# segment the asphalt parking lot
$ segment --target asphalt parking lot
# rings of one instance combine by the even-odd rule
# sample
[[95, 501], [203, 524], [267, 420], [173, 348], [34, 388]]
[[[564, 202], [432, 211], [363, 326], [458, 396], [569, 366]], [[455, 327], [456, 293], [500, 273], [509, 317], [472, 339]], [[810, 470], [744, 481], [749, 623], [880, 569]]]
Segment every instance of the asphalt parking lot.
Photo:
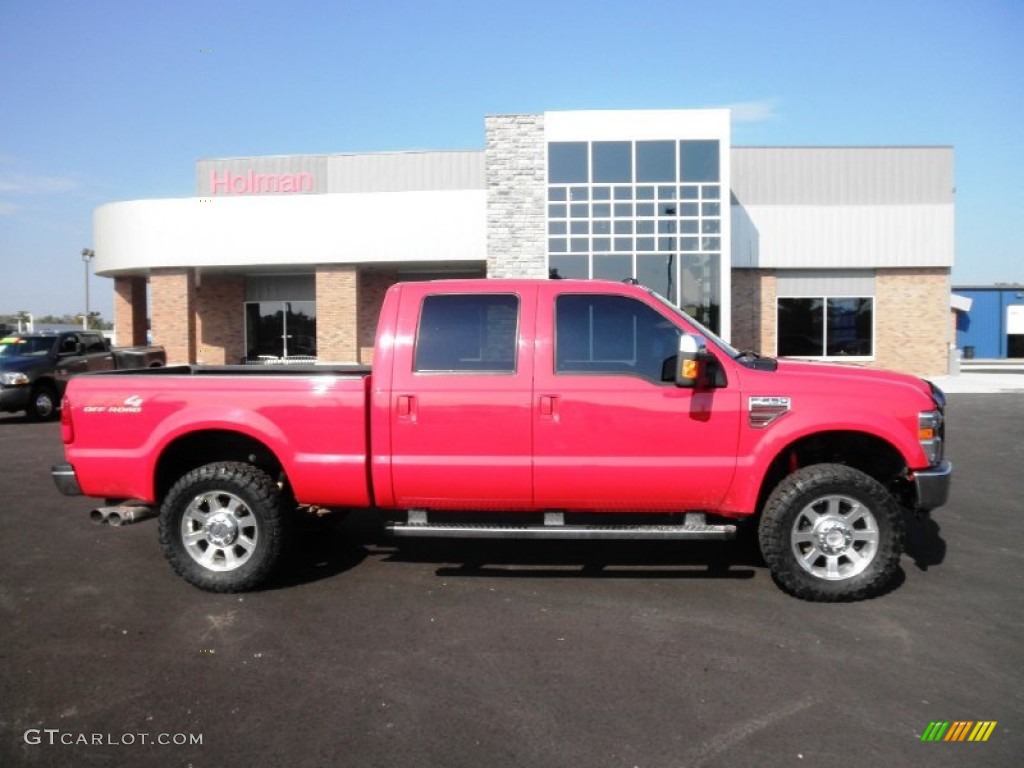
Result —
[[[0, 415], [0, 766], [465, 766], [710, 767], [719, 766], [1017, 766], [1024, 751], [1024, 482], [1024, 394], [950, 396], [948, 453], [957, 466], [951, 502], [928, 521], [913, 521], [898, 585], [877, 600], [845, 605], [806, 604], [779, 592], [756, 556], [737, 544], [672, 545], [435, 543], [395, 548], [367, 515], [351, 516], [335, 531], [307, 537], [302, 555], [268, 590], [244, 595], [210, 595], [175, 577], [158, 552], [155, 520], [121, 528], [98, 527], [88, 520], [89, 500], [60, 497], [48, 477], [49, 465], [61, 457], [58, 426]], [[997, 721], [985, 743], [921, 742], [932, 721]]]

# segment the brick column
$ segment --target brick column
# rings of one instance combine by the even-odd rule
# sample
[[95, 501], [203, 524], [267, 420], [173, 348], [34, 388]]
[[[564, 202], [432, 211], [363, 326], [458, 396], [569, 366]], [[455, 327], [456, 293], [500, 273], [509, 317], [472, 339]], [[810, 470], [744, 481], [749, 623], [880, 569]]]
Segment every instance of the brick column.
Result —
[[770, 271], [760, 271], [760, 343], [755, 350], [767, 356], [777, 356], [778, 316], [777, 312], [778, 290], [777, 274]]
[[114, 281], [114, 323], [118, 346], [141, 346], [147, 343], [148, 316], [146, 291], [147, 279], [142, 277], [116, 277]]
[[168, 364], [196, 363], [195, 279], [193, 270], [188, 268], [153, 270], [150, 280], [152, 299], [152, 323], [153, 343], [165, 346]]
[[546, 192], [546, 148], [543, 114], [490, 116], [486, 118], [485, 176], [487, 192], [487, 269], [489, 277], [547, 277]]
[[359, 282], [358, 331], [359, 363], [372, 364], [377, 322], [386, 291], [399, 280], [398, 273], [392, 270], [374, 270], [360, 272]]
[[321, 265], [317, 267], [316, 280], [317, 344], [317, 357], [320, 362], [343, 363], [353, 363], [359, 360], [358, 314], [359, 306], [359, 281], [358, 268], [354, 265]]
[[198, 344], [197, 359], [198, 363], [214, 365], [238, 364], [245, 353], [244, 344], [244, 323], [245, 277], [240, 275], [213, 275], [203, 272], [196, 288], [195, 314]]
[[748, 269], [744, 268], [732, 270], [731, 300], [732, 318], [732, 344], [739, 349], [749, 349], [768, 356], [776, 355], [776, 323], [777, 280], [774, 272], [768, 270]]

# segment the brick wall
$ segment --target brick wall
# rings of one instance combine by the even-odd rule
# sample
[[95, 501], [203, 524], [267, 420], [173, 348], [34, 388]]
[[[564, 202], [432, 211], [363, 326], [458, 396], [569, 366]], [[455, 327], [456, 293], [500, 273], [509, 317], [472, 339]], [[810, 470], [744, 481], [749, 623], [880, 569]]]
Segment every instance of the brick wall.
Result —
[[168, 364], [196, 363], [195, 328], [195, 283], [193, 269], [153, 269], [150, 280], [153, 307], [151, 320], [153, 343], [165, 346]]
[[372, 364], [376, 330], [379, 314], [386, 291], [399, 280], [397, 272], [388, 270], [369, 270], [360, 272], [359, 281], [358, 334], [359, 363]]
[[147, 279], [142, 277], [116, 277], [114, 281], [114, 326], [118, 346], [140, 346], [147, 344], [148, 317], [147, 304]]
[[238, 275], [210, 275], [204, 273], [196, 290], [195, 308], [198, 344], [197, 359], [199, 363], [212, 365], [237, 364], [245, 354], [244, 339], [244, 319], [245, 277]]
[[[950, 278], [948, 269], [899, 269], [877, 270], [875, 281], [875, 360], [869, 363], [850, 363], [873, 368], [882, 368], [920, 375], [942, 375], [948, 372], [948, 344], [952, 338], [949, 317]], [[772, 270], [735, 269], [732, 274], [733, 345], [739, 348], [748, 348], [773, 357], [776, 353], [776, 316], [777, 286], [775, 274]]]
[[352, 363], [359, 361], [359, 281], [358, 268], [354, 265], [321, 265], [317, 267], [316, 280], [317, 332], [317, 355], [319, 362]]
[[546, 149], [543, 114], [490, 116], [485, 119], [487, 143], [485, 154], [485, 174], [487, 193], [487, 266], [488, 278], [523, 277], [547, 278], [546, 194]]
[[740, 349], [749, 349], [772, 357], [776, 351], [776, 301], [777, 297], [776, 280], [773, 272], [764, 270], [744, 269], [734, 269], [731, 276], [732, 280], [731, 294], [732, 300], [732, 344]]
[[913, 373], [917, 375], [942, 375], [948, 372], [948, 345], [951, 340], [949, 319], [951, 287], [949, 269], [903, 269], [879, 270], [876, 275], [876, 364], [872, 367], [881, 367]]

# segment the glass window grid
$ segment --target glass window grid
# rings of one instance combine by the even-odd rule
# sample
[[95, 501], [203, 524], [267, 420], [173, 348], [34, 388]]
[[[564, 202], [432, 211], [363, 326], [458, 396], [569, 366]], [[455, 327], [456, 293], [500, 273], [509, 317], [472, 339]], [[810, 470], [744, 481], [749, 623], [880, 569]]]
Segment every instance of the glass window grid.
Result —
[[[562, 265], [573, 274], [565, 276], [606, 277], [628, 265], [632, 273], [621, 277], [637, 276], [640, 258], [647, 264], [675, 256], [670, 300], [692, 310], [695, 294], [701, 297], [698, 308], [715, 315], [721, 303], [720, 282], [722, 268], [721, 245], [721, 181], [680, 182], [678, 143], [674, 165], [675, 183], [668, 178], [655, 181], [638, 181], [638, 142], [631, 142], [634, 181], [594, 181], [593, 142], [582, 142], [588, 146], [588, 184], [579, 181], [548, 183], [549, 217], [549, 259]], [[695, 259], [700, 260], [715, 273], [709, 278], [692, 278], [691, 271]], [[684, 274], [693, 282], [683, 285]]]
[[[586, 256], [587, 277], [595, 276], [595, 254], [600, 258], [614, 257], [619, 264], [629, 257], [634, 277], [637, 273], [637, 256], [655, 256], [675, 253], [681, 256], [719, 256], [721, 248], [721, 184], [655, 184], [644, 182], [616, 183], [548, 184], [549, 214], [549, 256]], [[674, 283], [675, 296], [667, 297], [678, 304], [681, 300], [682, 258], [675, 268], [680, 277]]]

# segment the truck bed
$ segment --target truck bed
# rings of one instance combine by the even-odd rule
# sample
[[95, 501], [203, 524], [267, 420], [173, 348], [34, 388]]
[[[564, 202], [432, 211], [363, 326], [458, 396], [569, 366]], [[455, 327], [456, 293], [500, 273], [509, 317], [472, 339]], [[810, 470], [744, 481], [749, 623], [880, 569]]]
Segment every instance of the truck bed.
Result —
[[292, 365], [267, 365], [263, 366], [241, 365], [210, 366], [206, 365], [183, 365], [165, 366], [165, 367], [117, 370], [102, 372], [102, 375], [191, 376], [303, 376], [318, 375], [356, 377], [365, 377], [372, 373], [372, 366], [349, 364], [321, 365], [314, 364]]
[[265, 450], [277, 457], [299, 502], [331, 506], [365, 506], [369, 504], [367, 407], [371, 368], [364, 366], [182, 366], [105, 372], [75, 377], [68, 386], [69, 423], [76, 436], [67, 456], [81, 476], [84, 494], [156, 502], [166, 473], [179, 456], [215, 455], [227, 445], [265, 446], [235, 450], [236, 460], [245, 460], [251, 453]]

